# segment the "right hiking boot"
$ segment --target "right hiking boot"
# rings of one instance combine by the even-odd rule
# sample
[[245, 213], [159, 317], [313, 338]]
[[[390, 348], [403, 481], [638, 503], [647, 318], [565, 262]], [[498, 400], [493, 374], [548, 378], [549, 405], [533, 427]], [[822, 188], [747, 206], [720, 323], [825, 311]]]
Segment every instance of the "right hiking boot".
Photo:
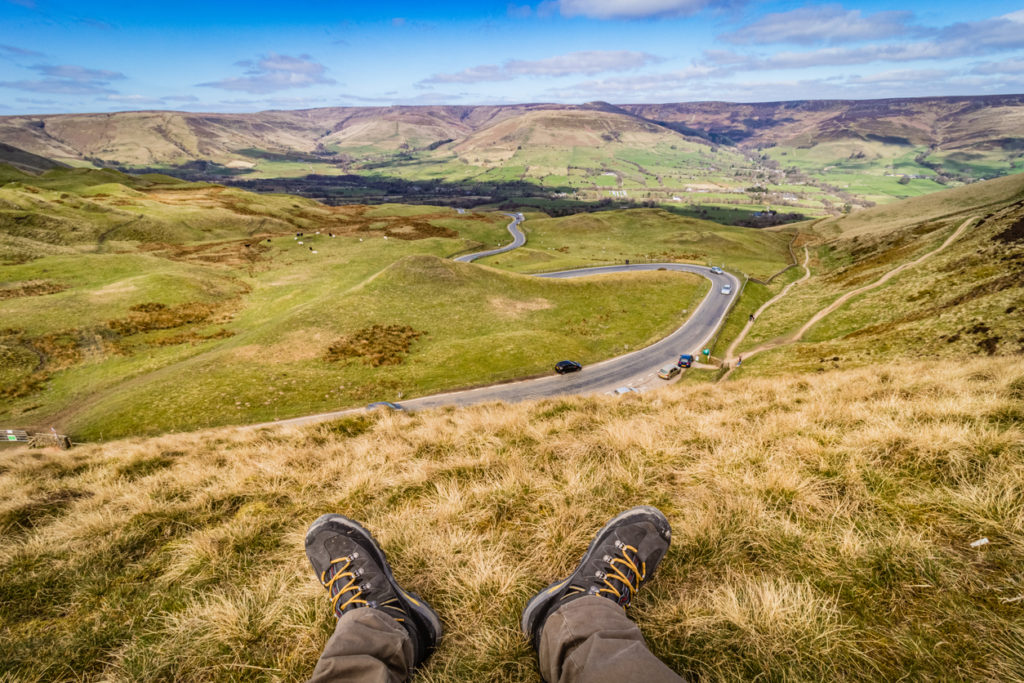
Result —
[[370, 532], [357, 522], [338, 514], [325, 514], [313, 522], [307, 532], [305, 540], [306, 553], [320, 582], [329, 591], [335, 616], [339, 618], [346, 612], [362, 607], [378, 609], [392, 617], [406, 629], [413, 644], [415, 667], [423, 663], [434, 650], [442, 637], [443, 629], [438, 615], [422, 598], [401, 588], [394, 578], [383, 551]]
[[630, 603], [634, 595], [653, 575], [669, 547], [671, 536], [669, 521], [658, 509], [650, 506], [639, 506], [626, 511], [611, 519], [595, 536], [574, 572], [567, 577], [552, 584], [532, 597], [521, 615], [521, 630], [531, 641], [535, 649], [539, 649], [540, 638], [544, 623], [551, 614], [572, 600], [589, 595], [601, 596], [611, 600], [625, 609]]

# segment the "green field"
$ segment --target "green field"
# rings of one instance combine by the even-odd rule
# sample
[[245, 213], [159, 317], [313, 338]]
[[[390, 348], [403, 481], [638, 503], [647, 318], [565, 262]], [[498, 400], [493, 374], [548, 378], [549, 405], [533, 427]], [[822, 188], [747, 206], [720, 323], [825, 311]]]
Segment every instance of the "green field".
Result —
[[673, 261], [719, 265], [736, 272], [766, 278], [789, 264], [788, 242], [792, 238], [782, 233], [727, 226], [684, 217], [658, 209], [637, 209], [625, 211], [610, 211], [557, 218], [545, 218], [538, 214], [529, 214], [523, 228], [529, 238], [524, 248], [485, 259], [481, 262], [500, 268], [523, 272], [552, 271], [584, 266], [635, 261]]
[[[307, 200], [156, 179], [144, 184], [115, 173], [62, 171], [0, 187], [4, 243], [0, 313], [9, 325], [0, 335], [4, 400], [0, 419], [21, 424], [57, 424], [84, 439], [274, 419], [546, 373], [554, 361], [567, 356], [589, 363], [650, 343], [675, 328], [707, 288], [701, 279], [673, 272], [555, 282], [446, 260], [450, 255], [507, 243], [506, 216], [402, 205], [331, 208]], [[331, 357], [330, 348], [364, 338], [383, 355], [360, 353]]]

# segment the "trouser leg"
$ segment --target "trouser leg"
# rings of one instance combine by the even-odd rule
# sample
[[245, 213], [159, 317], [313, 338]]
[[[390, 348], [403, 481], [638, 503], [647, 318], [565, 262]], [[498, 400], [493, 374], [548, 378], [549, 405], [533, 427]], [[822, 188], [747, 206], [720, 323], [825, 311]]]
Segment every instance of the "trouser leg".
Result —
[[607, 598], [595, 596], [586, 596], [571, 601], [551, 614], [544, 622], [539, 649], [540, 674], [550, 683], [622, 683], [629, 681], [643, 681], [647, 683], [679, 683], [683, 680], [650, 652], [637, 626], [625, 614], [623, 609]]
[[413, 661], [413, 645], [405, 628], [391, 617], [380, 610], [363, 607], [346, 612], [338, 621], [335, 631], [327, 643], [310, 679], [310, 683], [326, 683], [330, 681], [366, 683], [399, 683], [407, 680]]

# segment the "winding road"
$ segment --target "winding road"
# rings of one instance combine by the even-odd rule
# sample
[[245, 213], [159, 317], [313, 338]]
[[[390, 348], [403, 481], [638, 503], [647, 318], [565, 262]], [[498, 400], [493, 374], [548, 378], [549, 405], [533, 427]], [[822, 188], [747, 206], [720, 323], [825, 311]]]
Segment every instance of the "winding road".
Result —
[[[716, 273], [706, 266], [672, 263], [654, 263], [592, 267], [540, 274], [535, 277], [563, 279], [629, 272], [669, 270], [697, 274], [710, 280], [712, 285], [708, 293], [682, 326], [658, 342], [639, 350], [601, 362], [585, 366], [582, 371], [566, 375], [553, 375], [427, 396], [402, 401], [403, 407], [414, 410], [450, 406], [464, 406], [493, 401], [514, 402], [568, 394], [594, 394], [646, 380], [663, 365], [676, 360], [681, 353], [697, 353], [712, 337], [727, 313], [740, 285], [739, 279], [727, 272]], [[519, 228], [523, 214], [507, 214], [513, 219], [508, 228], [514, 239], [513, 243], [500, 248], [461, 256], [453, 260], [467, 263], [483, 257], [506, 252], [525, 244], [526, 238]], [[251, 427], [262, 427], [274, 425], [299, 425], [326, 421], [361, 412], [363, 408], [349, 409], [258, 424]], [[720, 291], [724, 284], [732, 284], [732, 295], [723, 295]], [[551, 366], [562, 358], [551, 358]]]
[[490, 250], [472, 253], [454, 258], [453, 260], [459, 262], [468, 263], [476, 260], [482, 258], [507, 252], [525, 245], [526, 241], [526, 236], [519, 228], [519, 224], [525, 219], [522, 213], [514, 214], [503, 214], [512, 218], [512, 222], [507, 226], [508, 231], [513, 237], [513, 242], [502, 247]]

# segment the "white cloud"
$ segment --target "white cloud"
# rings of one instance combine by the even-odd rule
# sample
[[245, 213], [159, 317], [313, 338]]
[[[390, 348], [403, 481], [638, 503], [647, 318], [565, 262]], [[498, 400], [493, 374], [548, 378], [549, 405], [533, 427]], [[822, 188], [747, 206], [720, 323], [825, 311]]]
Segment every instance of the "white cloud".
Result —
[[559, 9], [562, 15], [568, 17], [580, 16], [598, 19], [632, 19], [681, 16], [690, 15], [711, 6], [723, 6], [737, 4], [726, 0], [559, 0]]
[[[828, 47], [807, 51], [782, 51], [771, 54], [748, 54], [726, 50], [707, 50], [699, 63], [719, 68], [719, 75], [736, 72], [810, 68], [824, 66], [846, 66], [882, 62], [905, 62], [933, 60], [946, 60], [1024, 49], [1024, 11], [974, 22], [962, 22], [938, 29], [926, 29], [902, 23], [898, 12], [876, 14], [857, 22], [855, 16], [845, 13], [845, 21], [819, 27], [822, 37], [833, 43], [867, 35], [870, 23], [877, 20], [877, 31], [898, 31], [901, 26], [914, 35], [928, 35], [928, 40], [880, 43], [851, 47]], [[767, 15], [763, 20], [725, 37], [733, 42], [811, 42], [813, 16], [840, 15], [844, 11], [832, 4], [825, 13], [819, 8], [810, 8], [778, 15]], [[775, 35], [779, 40], [774, 41], [754, 39], [760, 28], [767, 35]], [[799, 13], [807, 21], [788, 24], [783, 19], [792, 18]], [[769, 25], [779, 29], [773, 34], [766, 30]], [[841, 28], [845, 22], [849, 29]]]
[[123, 73], [105, 70], [91, 69], [75, 65], [34, 65], [32, 69], [46, 76], [55, 78], [64, 79], [80, 82], [101, 82], [126, 78]]
[[135, 94], [110, 94], [98, 99], [101, 101], [131, 105], [159, 105], [165, 102], [164, 98], [160, 98]]
[[933, 83], [953, 77], [958, 73], [948, 69], [908, 69], [904, 70], [891, 70], [860, 76], [851, 76], [845, 81], [851, 85], [878, 85], [899, 86], [905, 84], [914, 84]]
[[828, 4], [801, 8], [787, 12], [766, 14], [755, 22], [732, 33], [721, 36], [723, 40], [736, 44], [757, 44], [796, 43], [801, 44], [838, 43], [881, 39], [921, 31], [908, 24], [913, 15], [909, 12], [899, 11], [880, 12], [864, 17], [860, 10], [846, 10], [839, 4]]
[[574, 93], [578, 99], [597, 99], [622, 98], [641, 93], [645, 95], [662, 92], [673, 92], [706, 81], [715, 70], [696, 66], [688, 69], [659, 74], [648, 74], [626, 77], [616, 77], [582, 82], [564, 89], [550, 89], [548, 94], [565, 96]]
[[40, 57], [44, 56], [43, 53], [28, 49], [5, 44], [0, 44], [0, 53], [9, 56]]
[[436, 74], [420, 82], [420, 86], [432, 84], [449, 83], [472, 83], [506, 81], [515, 77], [497, 65], [482, 65], [465, 69], [460, 72], [449, 74]]
[[533, 13], [533, 8], [529, 5], [518, 5], [511, 3], [507, 7], [507, 13], [510, 18], [519, 19], [529, 18]]
[[210, 87], [253, 94], [264, 94], [288, 89], [309, 87], [315, 85], [331, 85], [337, 82], [325, 76], [326, 66], [312, 61], [308, 54], [295, 57], [274, 53], [269, 53], [256, 61], [247, 60], [236, 64], [246, 68], [245, 76], [197, 84], [203, 87]]
[[1012, 58], [996, 62], [984, 62], [975, 64], [970, 73], [986, 75], [1005, 74], [1015, 75], [1019, 74], [1024, 75], [1024, 58]]
[[57, 65], [37, 64], [28, 68], [46, 77], [40, 80], [0, 81], [0, 87], [33, 92], [66, 95], [114, 94], [118, 92], [110, 88], [110, 81], [124, 79], [125, 75], [119, 72], [87, 68], [76, 65]]
[[593, 75], [604, 72], [617, 71], [626, 71], [662, 61], [659, 57], [642, 52], [630, 51], [580, 51], [538, 60], [510, 60], [501, 65], [483, 65], [469, 68], [453, 74], [438, 74], [422, 81], [419, 85], [443, 83], [470, 83], [504, 81], [524, 76], [559, 77], [571, 75]]

